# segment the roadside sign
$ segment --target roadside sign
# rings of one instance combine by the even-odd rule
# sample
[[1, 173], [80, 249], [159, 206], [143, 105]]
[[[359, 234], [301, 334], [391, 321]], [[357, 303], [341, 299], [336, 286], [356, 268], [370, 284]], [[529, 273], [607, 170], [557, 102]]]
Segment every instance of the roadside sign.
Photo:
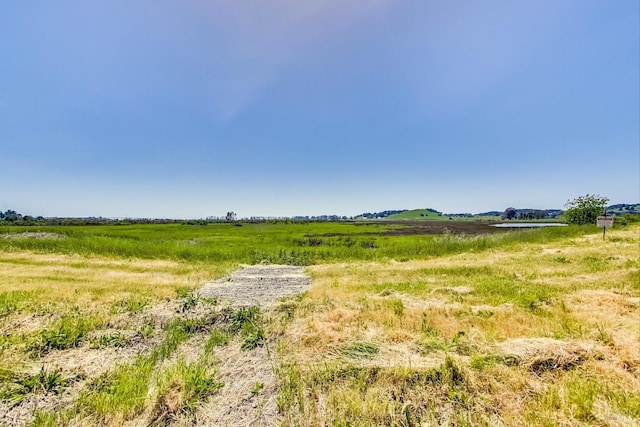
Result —
[[601, 216], [597, 217], [597, 227], [600, 228], [611, 228], [613, 227], [614, 217], [612, 216]]

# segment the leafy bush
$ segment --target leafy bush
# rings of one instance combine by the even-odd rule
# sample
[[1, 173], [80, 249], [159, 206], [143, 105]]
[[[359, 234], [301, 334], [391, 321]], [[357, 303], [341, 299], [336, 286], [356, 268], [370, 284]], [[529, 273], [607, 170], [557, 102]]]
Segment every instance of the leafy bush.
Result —
[[567, 208], [564, 213], [565, 220], [569, 223], [581, 225], [586, 224], [595, 224], [597, 217], [603, 214], [607, 204], [608, 198], [597, 195], [592, 195], [588, 194], [572, 200], [569, 200], [565, 206]]

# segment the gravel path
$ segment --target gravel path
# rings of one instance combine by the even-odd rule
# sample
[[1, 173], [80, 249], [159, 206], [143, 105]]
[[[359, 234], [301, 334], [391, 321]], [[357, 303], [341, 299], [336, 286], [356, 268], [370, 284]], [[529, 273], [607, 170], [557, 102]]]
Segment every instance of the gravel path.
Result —
[[[218, 394], [201, 407], [196, 416], [198, 425], [205, 425], [233, 427], [257, 426], [264, 427], [274, 427], [281, 424], [278, 414], [277, 405], [278, 385], [274, 369], [277, 365], [275, 352], [270, 343], [249, 351], [242, 351], [239, 343], [234, 343], [215, 353], [219, 361], [219, 377], [224, 385]], [[257, 306], [266, 311], [281, 298], [294, 296], [303, 292], [310, 286], [310, 279], [304, 272], [304, 267], [274, 265], [244, 266], [227, 277], [204, 284], [197, 292], [201, 297], [215, 297], [230, 302], [233, 307]]]
[[310, 286], [310, 279], [304, 272], [304, 267], [273, 265], [255, 265], [251, 266], [245, 266], [231, 274], [231, 276], [207, 283], [197, 292], [203, 297], [215, 297], [229, 301], [236, 306], [257, 306], [265, 309], [277, 302], [280, 298], [294, 296], [305, 291]]

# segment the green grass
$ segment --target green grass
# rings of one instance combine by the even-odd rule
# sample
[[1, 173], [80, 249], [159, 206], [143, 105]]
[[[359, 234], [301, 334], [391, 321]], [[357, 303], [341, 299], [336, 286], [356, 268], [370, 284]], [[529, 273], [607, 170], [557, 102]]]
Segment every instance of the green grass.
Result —
[[440, 236], [422, 235], [392, 236], [377, 234], [400, 226], [379, 224], [329, 223], [259, 224], [248, 223], [239, 228], [225, 224], [212, 224], [205, 226], [162, 225], [96, 226], [34, 227], [0, 227], [0, 233], [17, 233], [27, 231], [51, 232], [65, 235], [66, 239], [0, 239], [0, 251], [29, 250], [45, 253], [59, 253], [122, 258], [159, 259], [179, 261], [213, 263], [246, 263], [253, 264], [263, 262], [296, 265], [308, 265], [327, 262], [366, 260], [403, 259], [439, 256], [456, 253], [479, 251], [513, 244], [549, 241], [582, 235], [586, 232], [599, 232], [593, 227], [560, 227], [541, 230], [515, 231], [469, 238], [455, 235]]
[[115, 414], [121, 414], [124, 419], [128, 419], [140, 413], [144, 408], [147, 395], [149, 391], [150, 379], [154, 371], [155, 363], [151, 357], [139, 356], [134, 363], [121, 365], [97, 378], [80, 397], [77, 404], [81, 411], [100, 419], [107, 420]]
[[55, 324], [51, 327], [40, 331], [30, 345], [30, 350], [35, 354], [42, 355], [54, 350], [62, 350], [78, 346], [83, 342], [89, 332], [104, 326], [104, 320], [94, 317], [71, 314], [63, 317]]
[[124, 313], [122, 312], [139, 313], [145, 307], [149, 304], [149, 298], [143, 297], [138, 295], [134, 295], [127, 299], [116, 302], [112, 307], [111, 311], [114, 313]]
[[209, 396], [217, 392], [224, 384], [216, 379], [217, 372], [210, 367], [205, 358], [188, 364], [183, 358], [179, 358], [176, 364], [171, 368], [167, 370], [158, 382], [159, 392], [154, 411], [155, 415], [152, 425], [160, 425], [170, 421], [171, 417], [181, 413], [189, 415], [193, 414], [199, 404]]
[[340, 352], [343, 356], [356, 359], [361, 358], [370, 358], [375, 356], [379, 352], [379, 348], [376, 344], [368, 342], [355, 342], [357, 343], [350, 344], [342, 348]]
[[[172, 355], [178, 347], [192, 335], [206, 331], [212, 324], [214, 317], [207, 315], [197, 318], [176, 318], [165, 326], [163, 341], [149, 353], [138, 356], [134, 362], [122, 364], [98, 377], [81, 395], [77, 403], [78, 410], [82, 413], [90, 414], [100, 420], [112, 422], [116, 419], [130, 419], [140, 414], [145, 407], [147, 396], [158, 365]], [[165, 381], [175, 377], [180, 378], [185, 406], [180, 409], [191, 408], [207, 391], [207, 387], [219, 387], [212, 379], [214, 374], [202, 363], [188, 365], [180, 359], [175, 367], [165, 372]]]
[[30, 393], [58, 393], [74, 379], [72, 378], [65, 378], [59, 369], [45, 370], [44, 365], [36, 375], [26, 375], [7, 370], [0, 370], [0, 399], [11, 402], [13, 404], [17, 404]]
[[8, 292], [0, 292], [0, 319], [4, 316], [8, 315], [14, 312], [19, 311], [29, 305], [34, 297], [34, 292], [16, 291], [12, 291]]

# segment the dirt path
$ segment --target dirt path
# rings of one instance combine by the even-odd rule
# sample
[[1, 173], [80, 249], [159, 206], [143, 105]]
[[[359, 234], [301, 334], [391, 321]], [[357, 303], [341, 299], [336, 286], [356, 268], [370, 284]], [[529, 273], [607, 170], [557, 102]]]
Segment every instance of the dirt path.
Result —
[[203, 297], [215, 297], [229, 301], [235, 306], [257, 306], [264, 309], [270, 307], [281, 298], [294, 296], [306, 290], [310, 284], [310, 279], [304, 272], [304, 267], [273, 265], [253, 265], [244, 267], [231, 274], [231, 276], [207, 283], [197, 292]]
[[[278, 390], [274, 369], [276, 365], [274, 358], [274, 349], [269, 345], [249, 351], [242, 351], [238, 342], [216, 353], [220, 361], [219, 370], [219, 377], [225, 385], [216, 396], [205, 404], [196, 415], [196, 422], [201, 425], [232, 426], [277, 426], [279, 422], [276, 398]], [[310, 284], [310, 279], [304, 272], [304, 267], [270, 265], [245, 266], [228, 277], [205, 284], [198, 292], [201, 297], [215, 297], [229, 302], [234, 306], [257, 306], [266, 311], [281, 298], [294, 296], [306, 290]]]

